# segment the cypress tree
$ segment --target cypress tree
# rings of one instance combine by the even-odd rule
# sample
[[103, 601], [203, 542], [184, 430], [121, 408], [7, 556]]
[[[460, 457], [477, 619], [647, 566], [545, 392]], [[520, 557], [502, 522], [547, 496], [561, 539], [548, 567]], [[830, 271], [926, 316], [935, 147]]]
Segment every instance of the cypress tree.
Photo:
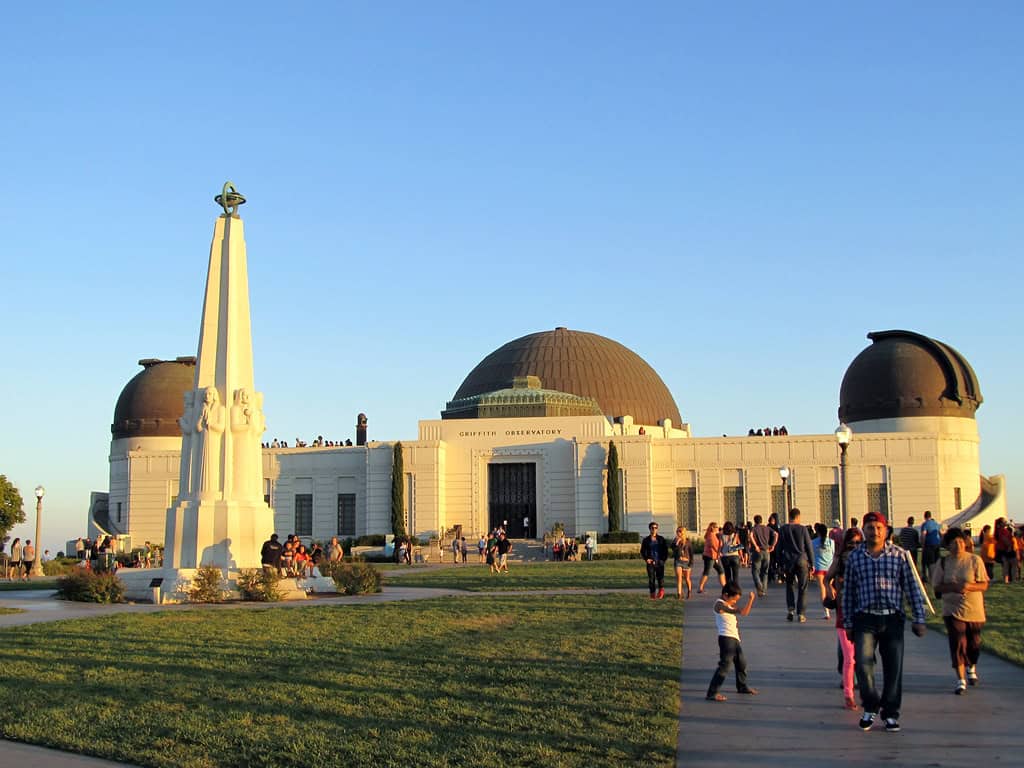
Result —
[[403, 451], [401, 442], [396, 442], [393, 448], [391, 519], [392, 531], [397, 538], [406, 536], [404, 501], [404, 474]]
[[608, 518], [608, 529], [609, 533], [621, 530], [622, 520], [621, 497], [621, 490], [618, 453], [614, 442], [610, 441], [608, 455], [607, 472], [607, 496]]

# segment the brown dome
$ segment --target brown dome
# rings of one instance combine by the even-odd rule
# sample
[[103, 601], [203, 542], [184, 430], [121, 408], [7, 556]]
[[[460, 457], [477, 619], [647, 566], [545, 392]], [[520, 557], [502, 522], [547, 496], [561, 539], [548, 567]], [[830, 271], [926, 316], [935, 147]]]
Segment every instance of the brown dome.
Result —
[[893, 330], [867, 334], [873, 343], [859, 354], [848, 367], [841, 384], [839, 414], [840, 421], [846, 423], [878, 419], [917, 416], [946, 416], [972, 418], [983, 400], [977, 378], [971, 366], [961, 354], [944, 343], [909, 331]]
[[532, 334], [509, 342], [485, 357], [468, 375], [455, 394], [453, 401], [508, 388], [516, 377], [537, 376], [545, 390], [554, 390], [596, 400], [605, 416], [613, 418], [629, 415], [639, 424], [655, 425], [668, 418], [677, 427], [681, 422], [679, 410], [670, 392], [656, 372], [639, 355], [615, 341], [595, 334], [561, 328]]
[[194, 387], [196, 357], [180, 357], [172, 361], [145, 359], [138, 362], [144, 369], [128, 382], [120, 394], [115, 409], [111, 431], [114, 439], [136, 437], [181, 437], [181, 431], [178, 421], [184, 410], [184, 393]]

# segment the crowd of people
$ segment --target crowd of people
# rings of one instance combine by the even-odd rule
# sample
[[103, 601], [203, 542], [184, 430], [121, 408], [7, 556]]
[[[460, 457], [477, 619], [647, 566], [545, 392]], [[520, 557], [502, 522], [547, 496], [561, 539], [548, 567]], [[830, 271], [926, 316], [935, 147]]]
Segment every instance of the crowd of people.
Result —
[[783, 426], [756, 428], [749, 428], [747, 436], [788, 436], [788, 429], [784, 424]]
[[[2, 543], [0, 543], [0, 562], [3, 566], [3, 577], [9, 581], [28, 580], [36, 557], [35, 548], [31, 540], [26, 540], [23, 545], [20, 538], [15, 538], [11, 543], [11, 549], [9, 554], [3, 553]], [[48, 559], [48, 550], [42, 557], [43, 562]]]
[[[321, 434], [316, 438], [309, 442], [296, 438], [293, 444], [297, 448], [308, 447], [351, 447], [353, 444], [350, 438], [344, 441], [338, 440], [325, 440]], [[272, 441], [261, 443], [262, 448], [289, 448], [288, 440], [280, 440], [275, 437]]]
[[[903, 529], [894, 529], [882, 513], [869, 512], [861, 522], [854, 518], [845, 529], [837, 519], [830, 528], [822, 523], [803, 525], [799, 508], [791, 509], [784, 524], [773, 514], [765, 524], [759, 514], [746, 525], [710, 523], [704, 533], [702, 552], [703, 569], [696, 593], [703, 593], [710, 578], [716, 578], [721, 591], [713, 605], [719, 642], [719, 661], [705, 695], [709, 701], [726, 701], [720, 690], [730, 670], [735, 669], [737, 693], [756, 695], [757, 690], [749, 686], [737, 619], [749, 614], [759, 596], [765, 596], [770, 585], [785, 585], [787, 622], [807, 622], [807, 595], [810, 584], [821, 606], [821, 619], [835, 623], [838, 667], [844, 708], [862, 711], [858, 726], [865, 731], [881, 721], [887, 731], [900, 731], [905, 620], [909, 611], [913, 633], [919, 637], [925, 633], [925, 611], [931, 607], [929, 593], [941, 599], [941, 613], [948, 633], [950, 662], [954, 672], [953, 692], [960, 695], [980, 681], [977, 666], [985, 616], [983, 595], [994, 576], [993, 565], [1002, 564], [1004, 581], [1020, 580], [1023, 531], [1002, 518], [974, 539], [969, 530], [942, 527], [927, 511], [920, 527], [911, 516]], [[691, 574], [695, 547], [686, 529], [680, 526], [671, 542], [659, 535], [657, 522], [652, 522], [639, 550], [647, 568], [650, 598], [664, 598], [664, 571], [670, 555], [676, 574], [676, 597], [682, 600], [692, 596]], [[744, 602], [740, 580], [744, 568], [749, 568], [753, 587]], [[882, 686], [876, 688], [875, 673], [876, 659], [882, 663]]]
[[311, 578], [321, 576], [317, 566], [326, 561], [341, 561], [344, 556], [344, 549], [337, 536], [333, 537], [325, 549], [318, 541], [313, 541], [308, 549], [300, 538], [294, 534], [289, 534], [284, 543], [280, 542], [278, 534], [274, 533], [261, 547], [261, 564], [263, 569], [280, 577]]

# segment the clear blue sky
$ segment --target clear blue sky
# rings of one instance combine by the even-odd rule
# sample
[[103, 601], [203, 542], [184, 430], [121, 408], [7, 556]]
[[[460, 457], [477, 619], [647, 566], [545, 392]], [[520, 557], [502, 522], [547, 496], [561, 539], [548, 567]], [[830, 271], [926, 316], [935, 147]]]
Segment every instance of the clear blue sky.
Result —
[[[982, 471], [1008, 474], [1011, 512], [1021, 510], [1021, 382], [1024, 86], [1021, 3], [708, 3], [439, 2], [172, 4], [58, 2], [9, 6], [0, 33], [3, 117], [0, 123], [0, 254], [4, 321], [0, 468], [30, 499], [37, 482], [47, 486], [44, 545], [53, 550], [84, 530], [89, 491], [108, 489], [109, 429], [116, 397], [144, 358], [195, 354], [207, 255], [217, 210], [211, 199], [230, 178], [245, 195], [257, 385], [266, 397], [268, 438], [352, 437], [356, 413], [366, 411], [374, 439], [414, 439], [419, 418], [436, 418], [469, 370], [492, 349], [520, 335], [561, 325], [606, 335], [637, 351], [661, 374], [697, 435], [742, 434], [752, 425], [787, 424], [792, 434], [833, 431], [841, 376], [872, 330], [905, 328], [945, 340], [972, 361], [982, 384]], [[13, 534], [32, 537], [35, 514], [27, 503], [29, 522]]]

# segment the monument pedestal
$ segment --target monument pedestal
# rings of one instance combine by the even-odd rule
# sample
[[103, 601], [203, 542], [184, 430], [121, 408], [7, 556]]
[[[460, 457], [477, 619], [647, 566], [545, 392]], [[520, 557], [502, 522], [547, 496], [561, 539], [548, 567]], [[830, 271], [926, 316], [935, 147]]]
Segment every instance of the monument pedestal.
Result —
[[193, 501], [185, 499], [168, 511], [165, 535], [166, 567], [177, 569], [193, 569], [206, 565], [214, 565], [231, 570], [261, 567], [259, 554], [263, 543], [274, 526], [272, 510], [261, 500], [257, 503], [242, 501]]

